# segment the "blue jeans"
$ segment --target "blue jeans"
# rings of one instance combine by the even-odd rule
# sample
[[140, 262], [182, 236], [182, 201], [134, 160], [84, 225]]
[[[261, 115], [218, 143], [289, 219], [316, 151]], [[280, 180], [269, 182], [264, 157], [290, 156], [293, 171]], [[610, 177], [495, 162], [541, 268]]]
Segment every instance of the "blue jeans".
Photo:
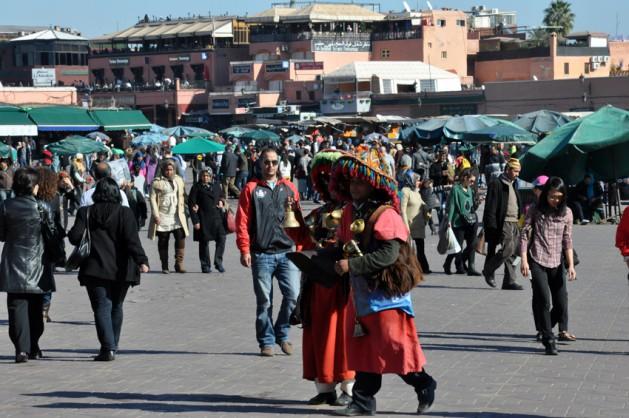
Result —
[[93, 280], [86, 285], [94, 316], [98, 339], [101, 345], [101, 351], [117, 351], [118, 347], [123, 319], [123, 303], [130, 285], [125, 282], [101, 280]]
[[[256, 335], [260, 348], [267, 346], [272, 346], [276, 343], [281, 343], [288, 340], [289, 322], [290, 315], [295, 308], [300, 286], [300, 274], [296, 266], [286, 258], [286, 253], [273, 254], [259, 253], [252, 253], [252, 262], [253, 285], [256, 298]], [[272, 316], [273, 300], [273, 275], [277, 280], [283, 298], [277, 318], [274, 325]]]

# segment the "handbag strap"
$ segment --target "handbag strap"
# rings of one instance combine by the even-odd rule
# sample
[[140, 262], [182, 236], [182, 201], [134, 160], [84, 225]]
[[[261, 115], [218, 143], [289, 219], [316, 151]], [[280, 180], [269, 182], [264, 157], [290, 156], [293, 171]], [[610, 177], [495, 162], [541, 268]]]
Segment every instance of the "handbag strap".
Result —
[[91, 243], [91, 237], [89, 221], [90, 221], [90, 206], [88, 206], [87, 209], [85, 231], [86, 235], [87, 233], [87, 238], [90, 243]]

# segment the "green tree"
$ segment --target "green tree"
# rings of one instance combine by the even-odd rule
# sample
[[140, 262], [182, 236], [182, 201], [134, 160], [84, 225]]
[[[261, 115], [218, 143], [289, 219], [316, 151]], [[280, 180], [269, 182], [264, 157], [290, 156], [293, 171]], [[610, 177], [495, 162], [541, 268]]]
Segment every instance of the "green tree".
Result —
[[549, 32], [555, 32], [562, 37], [570, 33], [573, 27], [575, 16], [571, 9], [571, 5], [569, 2], [562, 0], [553, 0], [550, 5], [544, 11], [544, 18], [543, 23], [547, 26], [555, 26], [559, 28], [549, 29]]

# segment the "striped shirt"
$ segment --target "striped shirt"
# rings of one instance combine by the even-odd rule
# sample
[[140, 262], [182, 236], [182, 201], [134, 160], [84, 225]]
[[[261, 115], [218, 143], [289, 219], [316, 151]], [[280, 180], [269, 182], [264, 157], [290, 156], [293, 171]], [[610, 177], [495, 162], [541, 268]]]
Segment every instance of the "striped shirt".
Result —
[[[573, 215], [571, 210], [567, 207], [564, 215], [544, 215], [535, 208], [531, 208], [527, 214], [524, 228], [533, 232], [530, 234], [526, 233], [522, 233], [520, 239], [521, 248], [528, 248], [530, 257], [537, 263], [544, 267], [551, 268], [557, 268], [561, 263], [562, 252], [573, 248], [572, 239], [572, 233]], [[529, 235], [532, 236], [532, 243], [529, 244]]]

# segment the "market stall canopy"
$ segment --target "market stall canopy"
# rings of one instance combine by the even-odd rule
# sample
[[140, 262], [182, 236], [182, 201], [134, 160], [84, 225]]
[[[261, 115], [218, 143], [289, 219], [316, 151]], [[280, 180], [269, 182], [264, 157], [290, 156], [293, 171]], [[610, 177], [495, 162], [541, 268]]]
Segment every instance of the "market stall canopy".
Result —
[[517, 125], [529, 131], [538, 135], [542, 134], [546, 134], [565, 124], [571, 122], [571, 118], [561, 113], [547, 110], [540, 110], [520, 115], [519, 115], [512, 121]]
[[94, 132], [92, 132], [86, 135], [86, 137], [96, 140], [105, 141], [110, 141], [111, 139], [108, 135], [102, 132], [96, 131]]
[[185, 142], [179, 144], [175, 146], [172, 150], [173, 154], [203, 154], [221, 152], [225, 151], [225, 146], [209, 140], [204, 138], [199, 138], [197, 139], [191, 139]]
[[497, 143], [524, 144], [533, 145], [537, 143], [538, 136], [526, 130], [511, 122], [495, 119], [498, 123], [495, 125], [489, 126], [464, 134], [463, 141], [479, 144]]
[[151, 125], [149, 121], [140, 110], [125, 110], [103, 109], [91, 110], [92, 118], [101, 125], [105, 131], [138, 130], [150, 129]]
[[227, 137], [232, 137], [239, 138], [246, 133], [251, 132], [254, 130], [249, 128], [238, 126], [232, 126], [232, 127], [224, 129], [220, 131], [221, 134]]
[[94, 121], [87, 109], [79, 107], [65, 106], [43, 106], [26, 109], [30, 118], [37, 126], [38, 131], [62, 131], [85, 132], [95, 131], [100, 127], [99, 123]]
[[216, 135], [211, 132], [202, 128], [186, 126], [175, 126], [170, 128], [166, 128], [161, 132], [167, 136], [184, 137], [193, 136], [197, 134], [204, 134], [208, 136]]
[[2, 142], [0, 142], [0, 157], [3, 158], [10, 158], [12, 155], [12, 150], [10, 146]]
[[304, 140], [304, 137], [299, 135], [292, 135], [286, 138], [286, 139], [290, 141], [293, 144], [295, 144], [299, 142]]
[[0, 137], [5, 136], [37, 136], [37, 126], [30, 120], [26, 111], [18, 107], [12, 106], [0, 106]]
[[168, 136], [160, 133], [145, 133], [134, 138], [131, 143], [134, 146], [146, 146], [160, 144], [163, 142], [168, 140]]
[[412, 142], [417, 142], [423, 145], [434, 145], [440, 142], [443, 135], [443, 129], [448, 119], [446, 118], [433, 118], [415, 125], [410, 126], [400, 131], [400, 140], [405, 143]]
[[364, 139], [365, 143], [369, 143], [377, 141], [384, 142], [389, 142], [389, 138], [386, 136], [382, 134], [373, 132], [365, 136]]
[[574, 184], [580, 181], [588, 173], [593, 174], [597, 180], [614, 180], [625, 177], [629, 177], [629, 112], [612, 106], [607, 106], [600, 109], [589, 116], [573, 121], [558, 128], [532, 148], [521, 158], [522, 170], [520, 176], [525, 180], [530, 181], [541, 174], [560, 176], [569, 184]]
[[466, 134], [488, 127], [496, 125], [500, 122], [498, 119], [483, 115], [465, 115], [453, 117], [447, 120], [443, 127], [443, 136], [451, 140], [464, 140]]
[[62, 155], [73, 155], [79, 153], [85, 154], [97, 152], [107, 152], [108, 148], [104, 144], [82, 136], [70, 136], [60, 141], [47, 145], [46, 148], [47, 149], [54, 154]]
[[279, 143], [281, 139], [279, 135], [271, 131], [265, 130], [257, 130], [243, 134], [240, 139], [245, 142], [256, 141], [256, 144], [260, 144], [261, 142], [266, 143], [270, 143], [272, 142]]

